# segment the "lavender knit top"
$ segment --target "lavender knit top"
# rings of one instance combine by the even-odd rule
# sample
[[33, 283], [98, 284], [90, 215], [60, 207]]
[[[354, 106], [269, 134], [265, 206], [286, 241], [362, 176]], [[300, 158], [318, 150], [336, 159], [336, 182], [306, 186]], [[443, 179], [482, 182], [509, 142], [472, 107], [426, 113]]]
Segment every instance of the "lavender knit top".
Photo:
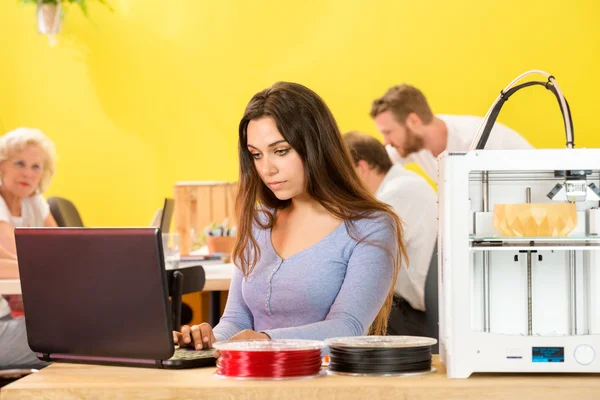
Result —
[[393, 259], [397, 251], [397, 239], [392, 220], [386, 214], [379, 214], [374, 218], [350, 222], [353, 236], [363, 239], [359, 243], [349, 235], [347, 223], [342, 223], [327, 236], [316, 244], [284, 260], [277, 254], [272, 245], [270, 229], [254, 229], [253, 233], [261, 250], [261, 257], [254, 269], [247, 278], [236, 268], [232, 278], [227, 304], [224, 313], [214, 331], [217, 341], [225, 341], [242, 330], [249, 329], [267, 333], [272, 339], [305, 339], [322, 340], [333, 337], [365, 335], [383, 304], [390, 289], [393, 273]]

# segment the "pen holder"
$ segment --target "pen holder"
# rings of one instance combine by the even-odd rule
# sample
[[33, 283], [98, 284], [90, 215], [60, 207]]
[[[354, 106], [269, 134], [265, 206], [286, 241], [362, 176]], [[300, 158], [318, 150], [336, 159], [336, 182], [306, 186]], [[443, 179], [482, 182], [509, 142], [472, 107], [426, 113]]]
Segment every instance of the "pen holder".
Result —
[[232, 252], [235, 241], [235, 237], [231, 236], [206, 236], [206, 244], [208, 248], [210, 254], [220, 253], [229, 255]]

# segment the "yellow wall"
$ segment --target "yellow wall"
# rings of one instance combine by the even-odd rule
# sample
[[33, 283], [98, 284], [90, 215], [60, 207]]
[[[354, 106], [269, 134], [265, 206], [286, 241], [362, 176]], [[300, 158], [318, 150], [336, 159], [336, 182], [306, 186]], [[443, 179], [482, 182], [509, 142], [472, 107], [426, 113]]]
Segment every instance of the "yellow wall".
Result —
[[[250, 95], [278, 80], [294, 80], [313, 88], [329, 103], [343, 130], [358, 129], [377, 134], [368, 115], [371, 100], [393, 84], [408, 81], [424, 90], [436, 112], [484, 114], [502, 87], [524, 70], [538, 68], [553, 72], [571, 104], [578, 146], [600, 147], [596, 114], [600, 113], [600, 4], [597, 0], [491, 1], [472, 0], [302, 1], [109, 0], [116, 10], [112, 13], [97, 4], [90, 4], [90, 20], [86, 20], [77, 8], [69, 8], [57, 46], [49, 46], [47, 38], [36, 33], [34, 6], [20, 7], [15, 0], [0, 1], [0, 131], [6, 131], [22, 125], [39, 127], [55, 140], [60, 154], [58, 173], [48, 195], [62, 195], [74, 200], [88, 225], [147, 225], [176, 180], [237, 179], [236, 142], [237, 124]], [[519, 93], [504, 108], [499, 120], [522, 132], [535, 146], [564, 147], [561, 115], [552, 96], [540, 88]]]

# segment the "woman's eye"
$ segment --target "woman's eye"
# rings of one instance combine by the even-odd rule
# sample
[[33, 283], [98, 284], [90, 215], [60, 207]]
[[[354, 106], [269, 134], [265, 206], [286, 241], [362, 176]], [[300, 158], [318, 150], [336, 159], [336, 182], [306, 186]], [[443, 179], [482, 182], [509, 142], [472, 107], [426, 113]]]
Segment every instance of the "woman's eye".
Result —
[[261, 154], [259, 153], [251, 153], [251, 155], [255, 160], [260, 158]]
[[31, 167], [36, 170], [40, 170], [41, 168], [41, 166], [36, 164]]
[[24, 167], [24, 162], [22, 161], [16, 161], [15, 164], [18, 167]]
[[282, 156], [287, 154], [291, 149], [289, 148], [285, 149], [277, 150], [276, 149], [275, 154]]

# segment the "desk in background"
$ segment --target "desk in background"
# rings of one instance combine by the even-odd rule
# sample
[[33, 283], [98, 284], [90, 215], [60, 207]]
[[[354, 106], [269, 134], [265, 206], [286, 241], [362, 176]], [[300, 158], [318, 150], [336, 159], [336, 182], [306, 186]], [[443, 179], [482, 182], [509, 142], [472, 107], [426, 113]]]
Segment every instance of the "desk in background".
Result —
[[[220, 262], [209, 261], [201, 262], [186, 262], [182, 263], [184, 264], [203, 265], [205, 272], [206, 282], [203, 291], [228, 291], [230, 282], [232, 276], [234, 265], [230, 263], [228, 264], [224, 264]], [[21, 294], [20, 279], [0, 279], [0, 295], [17, 294]]]
[[21, 294], [21, 290], [20, 281], [19, 279], [0, 279], [0, 295]]
[[[195, 308], [197, 318], [194, 319], [193, 323], [198, 323], [205, 319], [214, 324], [217, 322], [221, 314], [222, 309], [221, 292], [228, 292], [233, 270], [235, 264], [224, 264], [219, 261], [184, 261], [181, 266], [191, 265], [202, 265], [205, 271], [206, 280], [202, 293], [207, 293], [207, 312], [203, 312], [202, 303]], [[21, 287], [19, 279], [0, 279], [0, 295], [21, 294]], [[201, 302], [201, 294], [184, 295], [184, 300], [192, 303]], [[208, 313], [208, 318], [203, 317]]]
[[496, 374], [475, 375], [468, 379], [452, 380], [447, 378], [444, 367], [434, 355], [434, 364], [438, 372], [419, 377], [387, 378], [328, 376], [303, 380], [271, 381], [246, 381], [222, 379], [213, 376], [215, 368], [180, 370], [170, 370], [66, 364], [55, 364], [2, 388], [1, 400], [92, 398], [97, 399], [152, 399], [192, 398], [213, 399], [358, 399], [362, 400], [381, 399], [445, 399], [449, 400], [490, 399], [530, 400], [535, 399], [551, 400], [556, 399], [598, 399], [600, 391], [600, 380], [597, 375], [517, 374], [504, 375]]
[[[223, 305], [226, 300], [226, 292], [228, 292], [233, 272], [234, 264], [224, 264], [219, 261], [183, 261], [181, 266], [183, 269], [187, 265], [202, 265], [205, 272], [206, 281], [202, 292], [184, 295], [183, 300], [192, 308], [194, 317], [190, 324], [195, 324], [207, 321], [213, 326], [217, 324], [222, 314]], [[209, 306], [205, 307], [206, 303]]]
[[233, 273], [235, 267], [233, 263], [229, 263], [223, 264], [221, 261], [215, 262], [204, 261], [204, 262], [183, 261], [182, 264], [198, 265], [202, 265], [205, 272], [206, 281], [204, 286], [203, 291], [228, 291]]

